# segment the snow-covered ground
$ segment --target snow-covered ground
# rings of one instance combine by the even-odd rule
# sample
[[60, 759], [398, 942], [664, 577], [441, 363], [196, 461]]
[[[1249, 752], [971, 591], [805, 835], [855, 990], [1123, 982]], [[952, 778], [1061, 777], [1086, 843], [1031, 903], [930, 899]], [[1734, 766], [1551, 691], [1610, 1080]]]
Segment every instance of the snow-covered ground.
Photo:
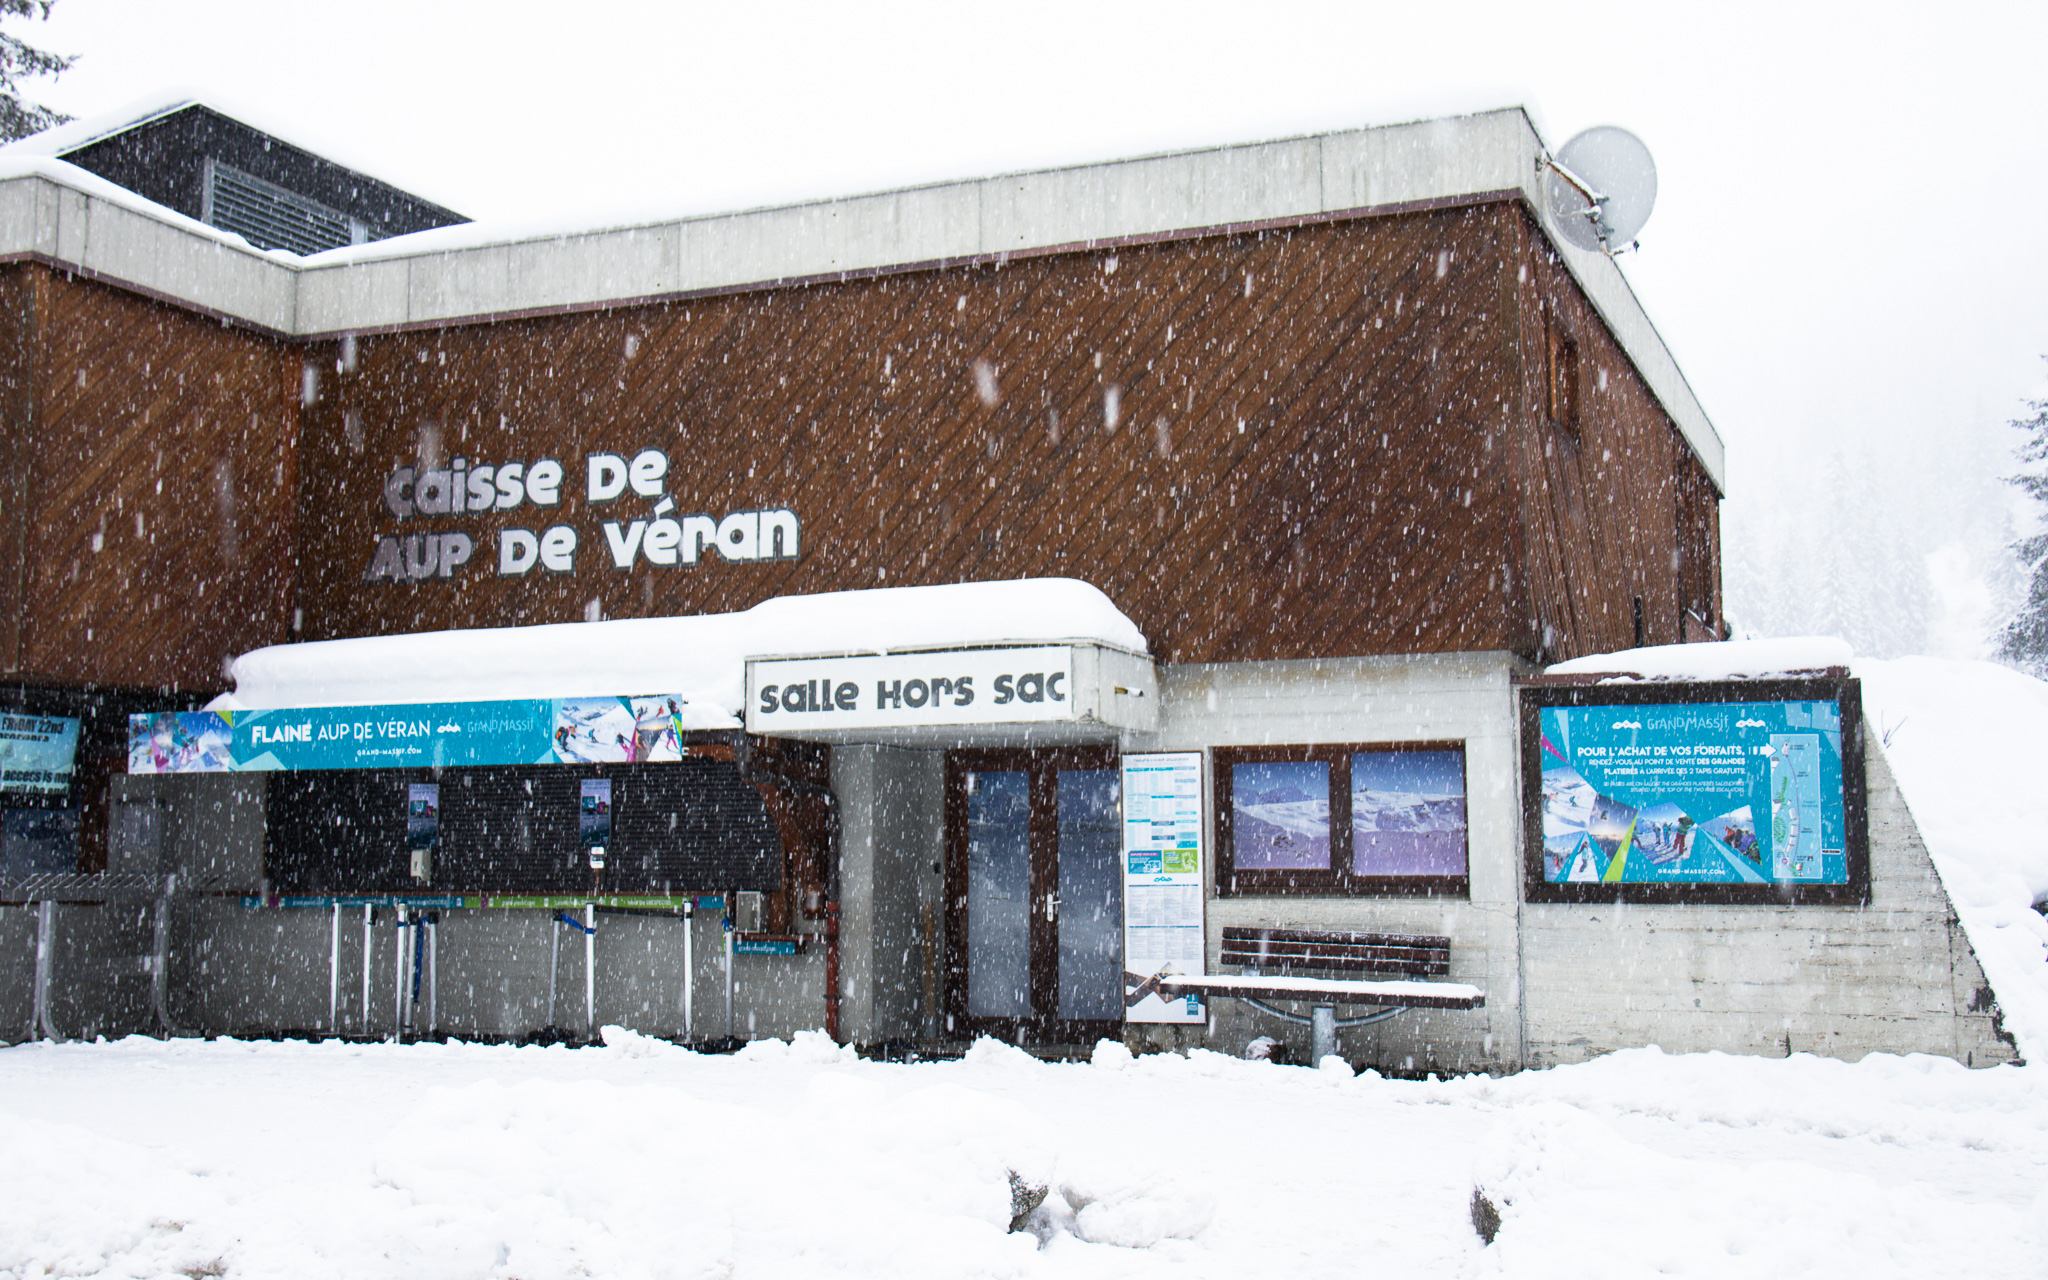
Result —
[[[1047, 1065], [988, 1041], [959, 1062], [898, 1065], [861, 1061], [815, 1034], [710, 1058], [614, 1029], [601, 1049], [127, 1041], [0, 1049], [0, 1277], [75, 1275], [552, 1280], [571, 1277], [1544, 1277], [2040, 1277], [2048, 1264], [2048, 1066], [1969, 1071], [1947, 1059], [1677, 1056], [1647, 1048], [1504, 1079], [1405, 1082], [1210, 1055], [1133, 1057], [1105, 1044], [1090, 1063]], [[1859, 662], [1868, 712], [2028, 1056], [2048, 1060], [2048, 930], [2027, 905], [2048, 886], [2048, 685], [1979, 663]], [[1052, 1191], [1027, 1232], [1009, 1233], [1012, 1172]], [[1501, 1214], [1492, 1246], [1472, 1229], [1475, 1186]]]
[[[1111, 1045], [1089, 1063], [1049, 1065], [988, 1041], [959, 1063], [892, 1065], [854, 1060], [817, 1036], [715, 1058], [619, 1034], [595, 1049], [148, 1041], [14, 1048], [0, 1054], [0, 1275], [319, 1277], [733, 1277], [1557, 1276], [2038, 1277], [2048, 1224], [2048, 1075], [2033, 1067], [1971, 1072], [1947, 1060], [1677, 1057], [1646, 1049], [1510, 1079], [1404, 1082], [1196, 1053], [1135, 1058]], [[1055, 1189], [1031, 1233], [1009, 1234], [1011, 1170]], [[1470, 1223], [1475, 1178], [1502, 1207], [1497, 1243], [1485, 1248]]]

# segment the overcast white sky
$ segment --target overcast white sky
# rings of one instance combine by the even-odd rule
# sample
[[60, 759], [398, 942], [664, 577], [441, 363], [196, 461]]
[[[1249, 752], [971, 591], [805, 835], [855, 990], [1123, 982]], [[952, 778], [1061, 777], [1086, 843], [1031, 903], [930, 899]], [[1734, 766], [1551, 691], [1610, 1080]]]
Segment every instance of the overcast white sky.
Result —
[[[1816, 4], [1073, 4], [833, 4], [487, 0], [60, 0], [50, 22], [10, 28], [82, 61], [40, 96], [61, 110], [92, 115], [164, 87], [187, 86], [250, 106], [283, 131], [478, 218], [571, 215], [628, 206], [714, 209], [1523, 103], [1555, 146], [1592, 123], [1621, 123], [1646, 140], [1660, 164], [1661, 201], [1625, 268], [1730, 447], [1729, 609], [1763, 631], [1847, 630], [1862, 649], [1964, 649], [1998, 579], [2011, 434], [2000, 425], [2048, 387], [2048, 94], [2040, 78], [2048, 5]], [[1849, 557], [1874, 589], [1934, 554], [1934, 611], [1915, 638], [1808, 608], [1771, 555], [1829, 538], [1851, 552], [1875, 507], [1900, 543], [1884, 559]], [[1827, 458], [1836, 479], [1819, 495], [1812, 479]], [[1884, 614], [1876, 596], [1850, 613]]]

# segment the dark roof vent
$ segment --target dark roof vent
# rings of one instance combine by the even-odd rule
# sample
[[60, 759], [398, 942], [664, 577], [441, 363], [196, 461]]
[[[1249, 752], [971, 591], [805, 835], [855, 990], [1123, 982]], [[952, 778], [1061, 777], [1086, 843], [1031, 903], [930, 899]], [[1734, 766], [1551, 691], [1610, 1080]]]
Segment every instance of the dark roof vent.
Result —
[[206, 160], [201, 222], [237, 234], [259, 249], [282, 249], [303, 256], [368, 240], [365, 224], [335, 209], [213, 159]]
[[102, 130], [53, 153], [66, 161], [197, 220], [240, 235], [261, 249], [281, 249], [302, 255], [468, 221], [462, 215], [269, 134], [202, 103], [184, 101], [125, 124]]

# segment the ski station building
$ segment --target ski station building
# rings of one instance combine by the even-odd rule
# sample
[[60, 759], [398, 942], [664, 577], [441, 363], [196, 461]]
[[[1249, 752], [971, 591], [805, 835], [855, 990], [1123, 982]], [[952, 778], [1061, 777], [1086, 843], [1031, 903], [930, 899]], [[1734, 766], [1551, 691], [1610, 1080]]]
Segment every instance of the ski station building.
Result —
[[515, 233], [478, 224], [205, 102], [168, 100], [0, 149], [0, 722], [0, 1037], [170, 1032], [582, 1039], [607, 1023], [704, 1045], [813, 1029], [881, 1051], [939, 1053], [985, 1033], [1055, 1053], [1108, 1038], [1239, 1053], [1261, 1039], [1298, 1062], [1327, 1051], [1392, 1072], [1512, 1070], [1638, 1045], [1769, 1054], [1927, 1052], [1982, 1066], [2014, 1056], [1976, 961], [1839, 664], [1767, 660], [1720, 640], [1722, 442], [1612, 258], [1561, 234], [1546, 199], [1550, 151], [1520, 109], [721, 214]]

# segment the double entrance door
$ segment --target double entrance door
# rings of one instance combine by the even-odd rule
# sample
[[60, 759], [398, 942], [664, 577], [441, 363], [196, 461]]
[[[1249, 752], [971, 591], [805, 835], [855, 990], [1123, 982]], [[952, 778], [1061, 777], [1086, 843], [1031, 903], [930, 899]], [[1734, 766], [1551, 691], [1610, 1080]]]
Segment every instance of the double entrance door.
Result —
[[1114, 751], [1100, 747], [958, 752], [948, 754], [947, 801], [949, 939], [948, 1024], [954, 1037], [993, 1035], [1013, 1043], [1085, 1043], [1120, 1032], [1123, 1013], [1123, 881], [1118, 762]]

